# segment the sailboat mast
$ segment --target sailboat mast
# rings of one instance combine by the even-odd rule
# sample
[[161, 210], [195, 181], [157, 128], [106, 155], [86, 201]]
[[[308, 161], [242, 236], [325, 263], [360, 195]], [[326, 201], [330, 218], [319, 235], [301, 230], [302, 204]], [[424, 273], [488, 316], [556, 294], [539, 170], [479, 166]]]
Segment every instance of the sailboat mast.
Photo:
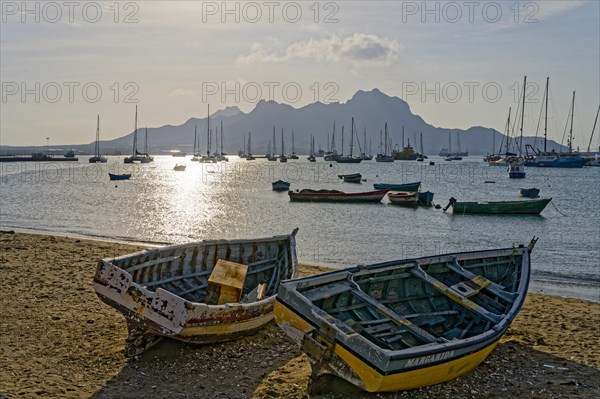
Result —
[[221, 143], [221, 148], [220, 152], [222, 156], [223, 152], [223, 122], [221, 119], [221, 137], [220, 135]]
[[387, 121], [385, 124], [385, 132], [384, 136], [385, 140], [384, 155], [387, 156], [388, 150], [388, 136], [387, 125]]
[[135, 121], [134, 136], [132, 154], [133, 152], [133, 157], [135, 157], [137, 152], [137, 127], [138, 111], [137, 106], [136, 104], [135, 117]]
[[354, 119], [352, 116], [351, 123], [351, 134], [350, 151], [350, 157], [352, 157], [353, 153], [353, 146], [354, 128]]
[[522, 154], [523, 131], [524, 117], [525, 96], [526, 94], [526, 76], [524, 77], [523, 92], [523, 98], [521, 116], [520, 134], [519, 149], [519, 156], [523, 155]]
[[99, 157], [100, 153], [99, 144], [99, 114], [97, 117], [97, 125], [96, 138], [95, 153], [95, 157]]
[[251, 132], [249, 132], [248, 135], [248, 155], [251, 155]]
[[194, 140], [193, 155], [196, 156], [197, 156], [198, 152], [197, 149], [197, 125], [195, 125], [194, 136]]
[[330, 151], [333, 152], [337, 152], [337, 149], [335, 143], [335, 120], [333, 126], [332, 138]]
[[[404, 132], [404, 126], [403, 124], [402, 131], [402, 149], [404, 148], [404, 144], [405, 140], [403, 139], [405, 139]], [[387, 154], [387, 149], [386, 152]]]
[[273, 126], [273, 154], [274, 156], [277, 152], [276, 147], [276, 137], [275, 126]]
[[548, 151], [547, 150], [547, 120], [548, 106], [549, 86], [549, 77], [547, 77], [546, 86], [546, 91], [545, 96], [546, 94], [545, 103], [545, 115], [544, 134], [544, 152]]
[[281, 154], [282, 158], [285, 154], [284, 143], [284, 130], [282, 127], [281, 132], [281, 139], [282, 145]]
[[243, 155], [244, 155], [248, 154], [246, 152], [246, 135], [244, 132], [243, 137]]
[[382, 135], [383, 133], [381, 129], [380, 131], [380, 136], [379, 149], [379, 153], [382, 154], [383, 154], [383, 148]]
[[600, 107], [599, 105], [598, 109], [593, 126], [591, 134], [590, 139], [587, 150], [588, 154], [590, 151], [592, 140], [596, 126], [600, 112]]
[[575, 91], [573, 91], [572, 105], [571, 110], [571, 120], [569, 136], [569, 150], [570, 154], [572, 152], [573, 142], [573, 134], [572, 136], [573, 130], [574, 111]]
[[449, 130], [449, 147], [448, 152], [449, 154], [447, 155], [451, 155], [452, 151], [451, 140], [451, 133]]
[[210, 156], [211, 140], [210, 121], [210, 105], [208, 105], [207, 125], [207, 156]]
[[367, 148], [366, 135], [366, 127], [364, 127], [363, 138], [364, 149], [364, 153], [366, 153]]
[[295, 154], [295, 143], [294, 136], [294, 132], [292, 129], [292, 154]]
[[423, 136], [421, 131], [420, 136], [420, 147], [421, 155], [424, 155], [423, 140]]
[[344, 149], [344, 127], [342, 124], [342, 135], [341, 150], [341, 154], [343, 157]]

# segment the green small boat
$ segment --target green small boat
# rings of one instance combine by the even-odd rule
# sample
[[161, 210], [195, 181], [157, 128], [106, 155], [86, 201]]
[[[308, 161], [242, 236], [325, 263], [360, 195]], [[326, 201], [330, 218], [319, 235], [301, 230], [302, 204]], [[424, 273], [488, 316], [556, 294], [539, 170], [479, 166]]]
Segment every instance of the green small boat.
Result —
[[450, 198], [449, 203], [444, 209], [445, 212], [452, 205], [454, 215], [455, 214], [540, 214], [551, 200], [551, 198], [533, 200], [511, 201], [499, 201], [459, 202], [454, 198]]

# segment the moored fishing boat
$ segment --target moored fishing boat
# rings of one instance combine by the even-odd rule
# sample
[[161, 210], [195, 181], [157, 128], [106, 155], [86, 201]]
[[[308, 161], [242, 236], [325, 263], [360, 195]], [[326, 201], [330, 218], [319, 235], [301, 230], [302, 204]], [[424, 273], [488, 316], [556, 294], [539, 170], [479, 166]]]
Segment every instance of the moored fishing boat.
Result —
[[391, 204], [399, 205], [404, 206], [417, 206], [418, 200], [418, 192], [401, 192], [399, 193], [388, 193], [388, 198]]
[[173, 169], [175, 171], [185, 171], [186, 169], [186, 165], [184, 164], [176, 164]]
[[360, 266], [284, 282], [280, 286], [275, 305], [275, 319], [280, 328], [302, 347], [311, 362], [312, 370], [308, 393], [316, 394], [336, 376], [368, 392], [408, 390], [449, 381], [469, 372], [480, 364], [496, 346], [521, 308], [527, 293], [530, 275], [530, 254], [535, 244], [535, 237], [528, 246], [441, 255]]
[[[126, 356], [136, 356], [163, 336], [193, 343], [210, 343], [231, 340], [255, 331], [273, 319], [273, 310], [275, 295], [282, 280], [293, 278], [297, 273], [296, 240], [297, 228], [291, 234], [266, 238], [242, 240], [212, 240], [146, 250], [116, 258], [103, 259], [99, 262], [94, 279], [93, 286], [100, 299], [123, 313], [127, 321], [129, 332], [126, 348]], [[248, 266], [240, 298], [239, 302], [214, 305], [205, 303], [209, 294], [210, 278], [215, 266], [221, 260]]]
[[115, 174], [109, 173], [109, 179], [113, 181], [118, 180], [126, 180], [130, 179], [131, 175], [132, 174]]
[[519, 161], [514, 161], [516, 162], [511, 162], [508, 168], [508, 172], [509, 178], [514, 179], [518, 179], [527, 177], [526, 176], [525, 167], [523, 162]]
[[342, 179], [344, 182], [351, 183], [360, 183], [362, 178], [362, 175], [359, 173], [353, 173], [355, 174], [338, 175], [338, 178]]
[[400, 184], [396, 184], [378, 183], [373, 185], [375, 189], [384, 189], [392, 191], [396, 191], [411, 192], [418, 191], [421, 184], [421, 180], [417, 182], [405, 183]]
[[389, 190], [380, 190], [367, 192], [347, 193], [336, 190], [320, 190], [302, 189], [304, 190], [289, 191], [288, 194], [291, 201], [324, 202], [380, 202]]
[[534, 188], [524, 189], [522, 188], [519, 190], [520, 196], [526, 197], [535, 198], [539, 197], [540, 189]]
[[419, 192], [418, 195], [418, 205], [421, 206], [432, 206], [433, 196], [434, 198], [434, 193], [429, 191], [425, 191], [427, 192]]
[[540, 214], [551, 200], [551, 198], [535, 200], [507, 201], [494, 201], [464, 202], [458, 202], [455, 198], [450, 198], [449, 203], [444, 209], [445, 212], [451, 205], [453, 209], [453, 214]]
[[290, 183], [286, 181], [280, 180], [276, 180], [278, 181], [272, 182], [272, 190], [277, 191], [285, 191], [289, 190], [290, 186]]

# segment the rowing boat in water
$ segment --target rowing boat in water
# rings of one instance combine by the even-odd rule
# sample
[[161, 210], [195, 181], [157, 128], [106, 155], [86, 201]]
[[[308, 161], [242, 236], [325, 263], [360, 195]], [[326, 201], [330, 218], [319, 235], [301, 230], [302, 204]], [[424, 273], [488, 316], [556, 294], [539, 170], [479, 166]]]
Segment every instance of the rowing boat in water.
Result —
[[131, 178], [131, 174], [115, 174], [109, 173], [109, 179], [113, 181], [120, 180], [128, 180]]
[[519, 190], [520, 196], [526, 197], [535, 198], [539, 197], [540, 189], [535, 188], [531, 188], [527, 189], [522, 188]]
[[384, 189], [392, 191], [413, 192], [418, 191], [421, 183], [420, 181], [418, 182], [407, 183], [399, 184], [388, 184], [382, 183], [374, 184], [374, 188], [378, 190], [382, 190]]
[[434, 193], [429, 191], [425, 191], [427, 192], [419, 192], [418, 195], [418, 205], [421, 206], [425, 206], [429, 207], [432, 206], [432, 202], [434, 197]]
[[289, 191], [288, 194], [291, 201], [325, 202], [380, 202], [389, 190], [383, 190], [364, 192], [348, 193], [337, 190], [320, 190], [302, 189], [304, 190]]
[[290, 183], [282, 180], [278, 180], [274, 182], [272, 182], [272, 190], [277, 191], [288, 191], [290, 187]]
[[280, 286], [275, 305], [275, 319], [280, 328], [299, 344], [309, 357], [312, 368], [309, 393], [319, 393], [338, 377], [368, 392], [408, 390], [444, 382], [468, 373], [488, 356], [510, 325], [524, 302], [530, 277], [530, 254], [535, 244], [535, 237], [529, 245], [503, 249], [458, 253], [395, 261], [351, 268], [284, 282]]
[[505, 201], [498, 201], [462, 202], [458, 202], [453, 197], [449, 199], [449, 203], [444, 209], [445, 212], [451, 205], [453, 208], [453, 214], [540, 214], [550, 201], [552, 198], [541, 199], [537, 200]]
[[388, 193], [388, 198], [391, 204], [403, 206], [410, 206], [412, 207], [417, 206], [418, 200], [418, 192], [402, 192], [397, 194]]
[[[115, 258], [104, 259], [99, 262], [93, 283], [94, 289], [101, 300], [118, 310], [125, 316], [129, 331], [126, 347], [126, 356], [137, 356], [163, 336], [193, 343], [211, 343], [231, 340], [253, 332], [273, 319], [273, 310], [276, 292], [281, 281], [295, 277], [297, 272], [296, 239], [297, 228], [289, 235], [258, 239], [240, 240], [211, 240], [147, 250]], [[239, 302], [214, 305], [206, 303], [210, 277], [219, 259], [248, 266]], [[265, 295], [257, 295], [259, 286]]]
[[338, 178], [342, 179], [344, 182], [353, 183], [360, 183], [362, 178], [362, 175], [359, 173], [353, 173], [355, 174], [338, 175]]

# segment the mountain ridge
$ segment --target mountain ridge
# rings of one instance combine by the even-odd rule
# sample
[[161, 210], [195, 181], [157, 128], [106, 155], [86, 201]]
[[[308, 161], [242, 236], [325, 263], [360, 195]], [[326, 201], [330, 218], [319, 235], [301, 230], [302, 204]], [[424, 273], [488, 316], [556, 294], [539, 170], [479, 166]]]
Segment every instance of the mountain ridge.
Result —
[[[453, 151], [457, 149], [459, 135], [462, 151], [468, 150], [473, 156], [491, 153], [495, 135], [496, 152], [502, 142], [506, 142], [506, 136], [494, 129], [476, 125], [466, 129], [459, 129], [439, 127], [429, 124], [420, 116], [412, 112], [408, 103], [397, 96], [390, 96], [375, 88], [369, 91], [359, 90], [345, 102], [324, 103], [314, 102], [298, 108], [271, 100], [260, 100], [250, 112], [244, 113], [236, 106], [228, 106], [211, 114], [210, 119], [211, 131], [220, 130], [223, 122], [225, 152], [232, 154], [243, 148], [243, 136], [252, 133], [252, 154], [265, 154], [275, 125], [277, 148], [281, 150], [281, 132], [283, 127], [287, 153], [291, 153], [291, 135], [293, 130], [295, 138], [295, 152], [301, 154], [308, 153], [310, 135], [314, 135], [317, 148], [328, 149], [327, 140], [331, 141], [334, 120], [336, 124], [336, 150], [341, 151], [341, 132], [344, 127], [344, 152], [349, 153], [350, 129], [352, 117], [355, 122], [355, 132], [361, 144], [354, 143], [355, 149], [363, 145], [363, 133], [365, 128], [368, 135], [367, 147], [372, 146], [372, 153], [378, 153], [379, 137], [387, 121], [389, 135], [392, 139], [393, 147], [399, 148], [408, 143], [419, 146], [420, 133], [423, 133], [424, 154], [435, 155], [443, 148], [448, 148], [448, 136], [451, 136]], [[201, 152], [206, 152], [207, 132], [207, 118], [192, 117], [180, 125], [167, 125], [148, 129], [150, 151], [155, 154], [175, 150], [191, 152], [194, 139], [194, 126], [198, 129]], [[101, 146], [107, 154], [131, 152], [133, 130], [117, 139], [101, 141]], [[55, 146], [81, 153], [93, 152], [94, 142], [83, 144]], [[46, 148], [42, 146], [28, 147], [0, 146], [1, 151], [31, 150], [37, 152]], [[526, 144], [541, 143], [541, 139], [528, 136], [523, 139], [523, 151]], [[549, 139], [548, 149], [562, 150], [566, 148]], [[138, 129], [141, 136], [137, 143], [143, 142], [144, 129]], [[404, 144], [401, 136], [404, 129]]]

